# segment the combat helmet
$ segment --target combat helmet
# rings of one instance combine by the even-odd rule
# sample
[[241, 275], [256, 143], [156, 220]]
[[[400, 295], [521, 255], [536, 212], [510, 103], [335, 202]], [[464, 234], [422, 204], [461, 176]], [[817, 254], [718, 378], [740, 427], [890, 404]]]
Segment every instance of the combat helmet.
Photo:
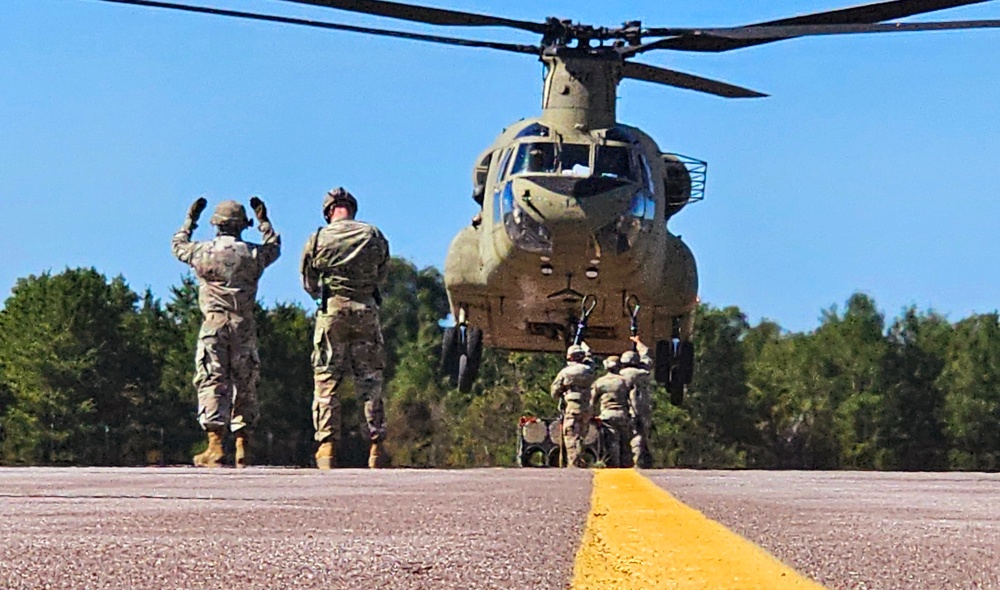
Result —
[[210, 221], [211, 224], [217, 226], [230, 226], [235, 225], [242, 229], [253, 225], [247, 216], [244, 206], [237, 202], [232, 200], [226, 200], [218, 204]]
[[346, 206], [352, 210], [352, 212], [356, 214], [358, 207], [357, 200], [352, 194], [342, 187], [338, 187], [327, 192], [323, 201], [323, 212], [326, 213], [331, 206], [340, 205]]
[[620, 360], [623, 365], [629, 367], [634, 367], [638, 366], [640, 359], [638, 353], [634, 351], [626, 351], [621, 355]]
[[617, 355], [613, 355], [608, 357], [603, 361], [603, 365], [606, 370], [610, 372], [615, 372], [621, 368], [621, 364], [620, 359]]
[[587, 351], [583, 346], [574, 344], [570, 346], [567, 350], [566, 355], [566, 359], [572, 361], [582, 361], [586, 356]]

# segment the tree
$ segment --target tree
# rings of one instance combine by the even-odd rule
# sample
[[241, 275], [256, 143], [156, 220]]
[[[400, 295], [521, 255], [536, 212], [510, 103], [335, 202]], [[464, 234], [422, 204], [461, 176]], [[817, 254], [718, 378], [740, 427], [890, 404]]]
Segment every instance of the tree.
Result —
[[950, 439], [949, 468], [962, 470], [1000, 470], [1000, 430], [996, 427], [1000, 412], [1000, 330], [997, 313], [972, 316], [956, 324], [939, 382], [946, 393], [943, 411], [946, 433]]
[[257, 462], [281, 465], [311, 466], [314, 449], [311, 410], [313, 386], [313, 373], [310, 359], [312, 348], [313, 319], [300, 306], [293, 304], [278, 304], [271, 309], [257, 308], [261, 376], [258, 391], [260, 422], [251, 441], [252, 458]]
[[815, 333], [816, 355], [820, 363], [818, 372], [831, 406], [835, 410], [834, 427], [839, 449], [838, 465], [842, 467], [873, 469], [880, 466], [881, 424], [882, 399], [885, 382], [883, 372], [888, 345], [885, 335], [884, 317], [871, 298], [864, 294], [856, 293], [849, 298], [843, 317], [831, 310], [825, 314], [823, 323]]
[[130, 331], [130, 322], [138, 299], [120, 276], [110, 281], [93, 269], [69, 269], [55, 276], [47, 273], [18, 280], [0, 315], [0, 361], [11, 399], [4, 413], [5, 435], [2, 455], [5, 463], [42, 463], [105, 464], [123, 461], [116, 450], [128, 446], [130, 433], [126, 427], [134, 423], [142, 394], [149, 391], [156, 376], [148, 369], [148, 356], [140, 343], [141, 336]]
[[951, 325], [942, 317], [932, 312], [923, 315], [911, 306], [901, 318], [897, 318], [889, 332], [890, 351], [886, 358], [885, 374], [886, 386], [882, 411], [884, 436], [882, 442], [885, 448], [885, 462], [879, 467], [898, 470], [941, 470], [947, 468], [947, 438], [944, 431], [943, 415], [945, 395], [940, 385], [940, 381], [953, 330]]
[[746, 467], [747, 450], [760, 445], [749, 400], [743, 341], [749, 327], [744, 315], [736, 306], [719, 310], [703, 304], [698, 309], [695, 328], [696, 362], [695, 376], [682, 409], [670, 406], [666, 391], [660, 386], [654, 390], [655, 407], [654, 422], [656, 431], [651, 439], [655, 464], [664, 466], [715, 467]]

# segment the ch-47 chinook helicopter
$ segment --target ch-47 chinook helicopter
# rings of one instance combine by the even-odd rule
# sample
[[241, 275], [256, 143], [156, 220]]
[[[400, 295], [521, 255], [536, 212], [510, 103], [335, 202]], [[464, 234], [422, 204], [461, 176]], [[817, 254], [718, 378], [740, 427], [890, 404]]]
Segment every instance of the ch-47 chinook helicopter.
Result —
[[636, 20], [617, 27], [596, 27], [553, 18], [536, 22], [379, 0], [281, 0], [442, 26], [514, 28], [542, 36], [537, 46], [456, 38], [146, 0], [102, 0], [108, 2], [166, 8], [526, 54], [540, 58], [546, 70], [541, 116], [510, 125], [476, 161], [473, 171], [473, 197], [482, 210], [453, 240], [445, 263], [445, 281], [457, 326], [445, 331], [441, 361], [467, 392], [476, 376], [483, 345], [522, 351], [560, 351], [584, 334], [593, 352], [604, 354], [625, 350], [630, 334], [641, 331], [645, 340], [655, 343], [656, 379], [666, 384], [673, 402], [679, 403], [694, 371], [693, 314], [698, 302], [697, 271], [693, 255], [680, 238], [669, 231], [667, 222], [688, 203], [703, 198], [706, 163], [661, 151], [654, 140], [637, 128], [616, 121], [616, 90], [621, 80], [634, 79], [730, 98], [753, 98], [767, 95], [726, 83], [632, 60], [652, 50], [721, 52], [804, 36], [947, 30], [1000, 27], [997, 20], [903, 23], [887, 21], [988, 0], [893, 0], [735, 27], [709, 28], [646, 27]]

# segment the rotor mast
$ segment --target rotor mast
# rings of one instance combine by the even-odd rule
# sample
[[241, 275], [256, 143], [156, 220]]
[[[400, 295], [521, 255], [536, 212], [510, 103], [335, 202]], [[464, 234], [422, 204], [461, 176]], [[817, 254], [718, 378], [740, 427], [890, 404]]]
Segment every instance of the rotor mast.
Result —
[[541, 58], [546, 68], [546, 77], [543, 91], [542, 120], [550, 122], [557, 127], [578, 129], [584, 131], [614, 127], [616, 121], [617, 86], [622, 77], [623, 58], [615, 51], [597, 51], [560, 47], [546, 50]]

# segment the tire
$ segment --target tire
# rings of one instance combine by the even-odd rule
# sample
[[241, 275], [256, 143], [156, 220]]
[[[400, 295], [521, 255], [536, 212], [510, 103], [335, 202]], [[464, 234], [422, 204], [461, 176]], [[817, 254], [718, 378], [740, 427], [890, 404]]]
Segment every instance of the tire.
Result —
[[475, 328], [467, 328], [466, 341], [466, 353], [469, 358], [469, 368], [472, 374], [473, 381], [478, 375], [479, 369], [481, 364], [483, 348], [482, 339], [483, 334], [481, 329]]
[[469, 371], [469, 357], [465, 354], [459, 355], [458, 365], [457, 384], [459, 392], [466, 393], [470, 392], [474, 378]]
[[665, 385], [669, 383], [671, 374], [671, 370], [674, 364], [674, 344], [672, 340], [661, 340], [656, 343], [656, 354], [654, 362], [654, 377], [657, 382]]
[[459, 367], [459, 347], [458, 345], [459, 333], [458, 329], [454, 327], [445, 328], [442, 339], [442, 345], [440, 361], [440, 366], [441, 372], [449, 377], [453, 380], [457, 379]]
[[458, 380], [458, 388], [460, 392], [465, 393], [470, 392], [473, 384], [478, 375], [482, 356], [482, 330], [474, 328], [466, 328], [466, 346], [464, 351], [459, 357]]
[[676, 369], [679, 373], [680, 381], [685, 384], [689, 384], [692, 382], [694, 373], [695, 351], [693, 342], [681, 342], [678, 348], [678, 352], [677, 365]]
[[670, 395], [670, 403], [675, 406], [681, 406], [683, 403], [686, 386], [683, 382], [678, 379], [672, 378], [666, 385], [668, 391]]
[[525, 449], [518, 458], [518, 464], [520, 467], [533, 468], [541, 468], [548, 467], [548, 458], [542, 447], [536, 446], [532, 446]]

